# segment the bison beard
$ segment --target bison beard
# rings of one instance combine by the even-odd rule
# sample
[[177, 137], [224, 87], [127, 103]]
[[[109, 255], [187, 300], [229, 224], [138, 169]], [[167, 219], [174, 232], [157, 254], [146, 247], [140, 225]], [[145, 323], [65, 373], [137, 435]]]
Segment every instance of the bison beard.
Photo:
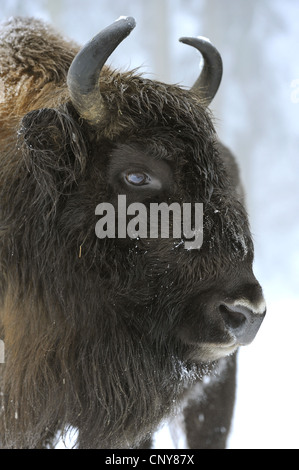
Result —
[[[1, 195], [0, 225], [0, 339], [5, 341], [5, 364], [1, 364], [1, 388], [0, 443], [5, 448], [28, 448], [51, 447], [57, 431], [65, 432], [71, 425], [79, 430], [78, 445], [83, 448], [118, 448], [150, 446], [151, 436], [163, 420], [179, 412], [184, 415], [184, 427], [189, 447], [217, 448], [225, 446], [233, 408], [235, 384], [235, 355], [231, 355], [245, 338], [238, 315], [245, 321], [247, 305], [261, 317], [262, 290], [252, 274], [253, 248], [239, 185], [238, 172], [232, 156], [217, 140], [204, 98], [195, 91], [148, 80], [133, 72], [119, 73], [104, 65], [86, 102], [92, 104], [89, 110], [68, 72], [79, 47], [60, 38], [57, 33], [37, 20], [15, 19], [3, 24], [0, 39], [0, 79], [5, 91], [0, 97], [1, 155], [0, 189]], [[201, 250], [188, 251], [171, 239], [97, 239], [94, 230], [96, 222], [94, 211], [98, 203], [104, 201], [115, 203], [118, 194], [126, 194], [128, 203], [137, 200], [147, 205], [152, 201], [204, 202], [204, 242]], [[162, 160], [169, 170], [159, 173], [162, 189], [159, 193], [125, 186], [120, 176], [125, 168], [139, 168], [143, 161], [152, 172]], [[237, 314], [234, 307], [239, 298], [246, 304]]]

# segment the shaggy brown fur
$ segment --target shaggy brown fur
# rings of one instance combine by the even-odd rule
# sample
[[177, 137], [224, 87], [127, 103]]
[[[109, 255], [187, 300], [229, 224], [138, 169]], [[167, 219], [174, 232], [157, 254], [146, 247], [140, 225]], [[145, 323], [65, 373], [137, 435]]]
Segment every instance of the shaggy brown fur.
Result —
[[[0, 185], [1, 202], [0, 223], [0, 337], [5, 343], [5, 364], [1, 365], [2, 409], [0, 419], [0, 440], [3, 447], [26, 448], [50, 446], [55, 433], [71, 426], [78, 428], [80, 447], [135, 447], [143, 444], [160, 424], [185, 399], [186, 435], [193, 447], [223, 447], [230, 424], [234, 395], [234, 356], [209, 364], [201, 354], [200, 342], [221, 343], [227, 340], [223, 322], [215, 312], [206, 313], [214, 296], [245, 296], [253, 300], [261, 294], [251, 270], [253, 251], [246, 214], [231, 183], [238, 183], [235, 173], [227, 173], [222, 147], [217, 143], [210, 117], [195, 95], [178, 87], [148, 80], [135, 73], [121, 73], [104, 67], [99, 81], [105, 107], [96, 129], [78, 116], [70, 100], [66, 82], [67, 71], [79, 48], [38, 20], [14, 19], [2, 25], [0, 39]], [[116, 194], [125, 192], [114, 176], [120, 162], [136, 160], [142, 153], [154, 167], [155, 161], [165, 161], [172, 169], [172, 186], [154, 200], [205, 202], [204, 243], [199, 253], [177, 246], [172, 239], [138, 240], [96, 239], [94, 208], [102, 201], [115, 201]], [[204, 400], [197, 400], [188, 390], [206, 383], [201, 380], [214, 369], [220, 373], [215, 385], [205, 387]], [[207, 422], [191, 421], [201, 413], [206, 413]], [[139, 196], [139, 201], [149, 204], [148, 197]], [[127, 191], [128, 199], [135, 200], [133, 192]]]

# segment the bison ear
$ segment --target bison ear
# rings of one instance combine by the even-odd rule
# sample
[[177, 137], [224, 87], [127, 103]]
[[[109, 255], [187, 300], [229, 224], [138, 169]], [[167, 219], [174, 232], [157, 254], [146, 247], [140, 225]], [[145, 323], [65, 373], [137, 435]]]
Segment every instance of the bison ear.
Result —
[[21, 138], [24, 145], [28, 147], [31, 151], [38, 150], [53, 150], [53, 144], [57, 139], [58, 135], [57, 120], [57, 110], [50, 108], [39, 109], [31, 111], [24, 116], [21, 122], [21, 125], [18, 134]]
[[83, 137], [79, 125], [66, 110], [62, 110], [51, 108], [44, 108], [29, 112], [22, 119], [18, 134], [19, 140], [18, 144], [26, 164], [29, 171], [35, 175], [38, 181], [43, 181], [47, 176], [53, 182], [61, 182], [64, 188], [71, 182], [75, 180], [82, 171], [85, 165], [86, 157], [86, 151]]

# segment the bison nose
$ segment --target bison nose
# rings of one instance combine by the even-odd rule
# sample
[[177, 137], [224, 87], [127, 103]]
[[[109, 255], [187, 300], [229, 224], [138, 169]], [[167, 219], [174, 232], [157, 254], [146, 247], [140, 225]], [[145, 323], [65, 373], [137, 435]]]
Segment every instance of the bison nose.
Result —
[[242, 299], [242, 300], [229, 303], [223, 303], [218, 307], [227, 329], [235, 338], [238, 344], [243, 345], [251, 343], [256, 335], [266, 314], [266, 307], [264, 301], [261, 301], [257, 307], [247, 302]]

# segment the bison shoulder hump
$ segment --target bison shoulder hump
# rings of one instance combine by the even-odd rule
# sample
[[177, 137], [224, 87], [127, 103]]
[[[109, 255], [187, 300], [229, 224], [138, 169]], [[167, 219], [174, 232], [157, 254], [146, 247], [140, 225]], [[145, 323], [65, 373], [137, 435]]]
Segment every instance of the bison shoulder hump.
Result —
[[75, 55], [78, 51], [78, 46], [74, 43], [65, 39], [57, 34], [50, 26], [39, 20], [32, 18], [13, 18], [1, 24], [0, 25], [0, 77], [7, 77], [13, 82], [25, 75], [33, 76], [46, 82], [53, 81], [58, 83], [65, 79], [69, 67]]

